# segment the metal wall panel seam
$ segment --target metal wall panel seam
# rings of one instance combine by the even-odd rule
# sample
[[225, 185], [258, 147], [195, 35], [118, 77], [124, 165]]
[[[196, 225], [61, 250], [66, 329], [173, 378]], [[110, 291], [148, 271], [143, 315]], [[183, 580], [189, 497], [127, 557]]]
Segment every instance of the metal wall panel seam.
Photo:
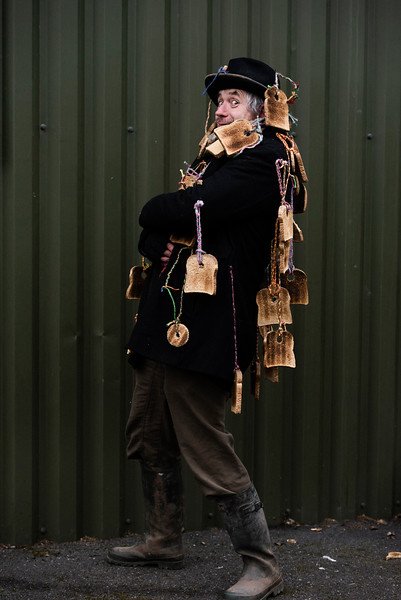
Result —
[[[327, 160], [325, 142], [325, 123], [327, 107], [327, 97], [324, 83], [327, 71], [328, 44], [325, 33], [328, 21], [326, 5], [313, 1], [302, 3], [302, 9], [296, 2], [293, 7], [292, 48], [296, 50], [291, 63], [291, 76], [300, 82], [299, 99], [294, 107], [300, 124], [292, 129], [300, 146], [310, 181], [307, 183], [309, 203], [306, 215], [297, 215], [296, 219], [304, 233], [305, 243], [295, 245], [295, 265], [308, 274], [309, 302], [308, 307], [294, 307], [294, 323], [293, 328], [296, 346], [297, 366], [293, 378], [293, 387], [290, 400], [294, 405], [293, 438], [288, 439], [288, 443], [293, 446], [293, 459], [290, 472], [294, 493], [289, 506], [296, 507], [296, 517], [309, 522], [317, 521], [320, 513], [322, 466], [327, 460], [322, 433], [324, 422], [322, 418], [322, 358], [320, 350], [322, 341], [322, 327], [324, 323], [324, 309], [322, 304], [321, 273], [324, 268], [324, 255], [313, 251], [315, 247], [324, 247], [325, 236], [324, 229], [325, 208], [324, 203], [325, 194], [324, 177]], [[302, 500], [306, 493], [309, 498], [308, 506], [303, 505]]]
[[[79, 220], [78, 165], [79, 113], [78, 83], [79, 73], [78, 37], [79, 33], [79, 0], [66, 4], [61, 3], [59, 10], [60, 27], [59, 46], [59, 69], [58, 92], [60, 132], [59, 146], [60, 164], [59, 182], [60, 212], [60, 271], [62, 275], [60, 282], [60, 319], [58, 339], [60, 358], [59, 396], [60, 400], [60, 437], [59, 443], [60, 463], [59, 468], [61, 484], [59, 493], [60, 513], [59, 530], [63, 539], [75, 538], [77, 534], [77, 516], [78, 512], [77, 499], [78, 490], [77, 455], [79, 446], [77, 438], [78, 434], [78, 420], [80, 397], [78, 362], [80, 358], [79, 287], [79, 249], [78, 238], [80, 225]], [[69, 509], [65, 508], [65, 497], [70, 497]]]
[[[135, 264], [141, 264], [137, 247], [138, 236], [137, 217], [139, 210], [135, 186], [135, 167], [137, 159], [138, 145], [138, 126], [136, 110], [136, 91], [139, 84], [136, 71], [136, 41], [138, 25], [136, 15], [137, 7], [135, 2], [129, 2], [127, 6], [127, 106], [127, 124], [133, 129], [128, 133], [126, 158], [127, 164], [127, 207], [126, 230], [126, 286], [128, 282], [128, 276], [129, 268]], [[123, 433], [130, 408], [132, 393], [132, 369], [125, 359], [126, 390], [125, 395], [125, 413], [122, 417], [121, 431], [122, 461], [124, 469], [124, 492], [123, 499], [124, 521], [124, 530], [143, 531], [143, 501], [139, 496], [140, 482], [140, 475], [135, 469], [135, 465], [126, 459], [125, 446]], [[133, 319], [138, 307], [138, 301], [126, 301], [125, 306], [125, 328], [122, 340], [125, 344], [133, 324]]]
[[[212, 72], [216, 72], [219, 67], [228, 63], [231, 57], [246, 56], [248, 44], [247, 34], [249, 15], [249, 3], [236, 0], [222, 0], [212, 5], [212, 29], [211, 34], [212, 48]], [[233, 433], [236, 443], [236, 451], [248, 469], [252, 472], [253, 468], [253, 458], [252, 453], [254, 408], [250, 399], [247, 385], [244, 389], [243, 412], [242, 417], [236, 418], [230, 413], [227, 417], [227, 427]]]
[[[119, 470], [114, 467], [120, 453], [119, 438], [119, 400], [121, 393], [120, 367], [121, 361], [117, 340], [121, 327], [119, 317], [121, 313], [120, 287], [121, 281], [120, 269], [121, 259], [121, 133], [122, 129], [121, 74], [121, 3], [116, 11], [115, 3], [110, 0], [95, 4], [94, 16], [96, 28], [94, 39], [94, 65], [95, 116], [97, 149], [95, 155], [95, 190], [97, 194], [92, 213], [97, 231], [92, 248], [92, 267], [96, 269], [90, 276], [93, 286], [92, 291], [101, 296], [102, 300], [95, 309], [96, 297], [92, 296], [91, 317], [93, 327], [91, 334], [95, 353], [92, 358], [94, 368], [91, 381], [92, 391], [91, 398], [92, 410], [95, 416], [92, 443], [92, 451], [96, 457], [98, 468], [94, 481], [96, 495], [93, 499], [96, 517], [96, 526], [103, 536], [111, 535], [119, 520]], [[93, 222], [87, 221], [86, 228], [91, 227]]]
[[[0, 291], [0, 375], [0, 457], [5, 457], [6, 450], [4, 426], [5, 422], [5, 406], [4, 365], [5, 340], [3, 322], [4, 324], [4, 318], [3, 293], [5, 281], [3, 262], [4, 250], [3, 231], [4, 227], [3, 210], [3, 163], [4, 159], [3, 150], [4, 143], [3, 130], [4, 93], [3, 82], [3, 49], [4, 37], [3, 14], [3, 1], [0, 0], [0, 30], [1, 34], [0, 55], [0, 87], [1, 91], [0, 104], [0, 208]], [[0, 539], [3, 538], [5, 527], [5, 492], [4, 487], [5, 471], [4, 460], [0, 460]]]
[[[126, 234], [128, 263], [127, 261], [126, 284], [128, 280], [128, 271], [131, 266], [140, 263], [137, 247], [138, 234], [137, 229], [137, 217], [139, 210], [137, 203], [135, 170], [138, 148], [138, 124], [136, 110], [136, 96], [139, 83], [136, 70], [136, 38], [138, 34], [137, 2], [130, 2], [127, 7], [127, 107], [130, 127], [134, 128], [128, 138], [127, 159], [127, 213]], [[136, 465], [126, 460], [125, 447], [122, 439], [125, 482], [124, 501], [124, 514], [126, 521], [126, 528], [138, 531], [143, 530], [143, 507], [142, 498], [135, 496], [140, 488], [140, 475], [135, 469]], [[138, 306], [138, 301], [126, 302], [126, 318], [124, 338], [124, 343], [128, 338]], [[122, 431], [124, 430], [130, 407], [132, 392], [132, 368], [126, 362], [126, 407]]]
[[[74, 2], [66, 6], [59, 4], [49, 5], [44, 17], [47, 28], [43, 27], [43, 52], [48, 54], [42, 78], [44, 86], [42, 94], [46, 108], [47, 127], [42, 138], [44, 142], [42, 160], [48, 167], [42, 174], [41, 289], [41, 345], [42, 363], [48, 366], [42, 377], [42, 404], [43, 434], [41, 438], [41, 449], [47, 478], [42, 481], [42, 531], [59, 538], [70, 539], [76, 536], [77, 510], [77, 440], [79, 333], [78, 316], [78, 211], [77, 188], [78, 166], [77, 159], [78, 134], [78, 54], [78, 3]], [[71, 498], [66, 508], [65, 497]]]
[[[364, 78], [365, 12], [360, 0], [347, 4], [348, 15], [340, 2], [340, 20], [338, 25], [343, 34], [340, 47], [340, 89], [338, 109], [342, 123], [338, 121], [340, 135], [343, 127], [347, 134], [346, 145], [342, 141], [343, 135], [338, 136], [338, 144], [342, 154], [338, 161], [337, 184], [338, 195], [335, 201], [341, 206], [340, 220], [335, 219], [337, 246], [336, 301], [335, 307], [338, 318], [335, 323], [337, 342], [335, 348], [335, 362], [342, 362], [341, 369], [338, 369], [335, 410], [334, 426], [342, 442], [333, 446], [333, 466], [338, 477], [337, 484], [341, 491], [335, 493], [338, 505], [345, 515], [355, 510], [356, 483], [358, 470], [357, 459], [359, 441], [353, 433], [357, 430], [360, 362], [354, 358], [360, 355], [360, 336], [361, 318], [360, 303], [354, 301], [359, 295], [361, 276], [363, 221], [361, 187], [363, 176], [362, 148], [364, 128], [361, 109], [363, 105]], [[349, 116], [344, 124], [344, 113]], [[348, 16], [349, 28], [345, 23]]]
[[128, 156], [130, 144], [129, 139], [133, 137], [131, 131], [128, 96], [128, 66], [129, 62], [128, 53], [128, 0], [123, 0], [121, 10], [121, 101], [122, 105], [121, 112], [121, 205], [120, 226], [121, 236], [120, 259], [120, 293], [118, 299], [120, 307], [120, 329], [118, 339], [118, 349], [119, 353], [121, 390], [119, 401], [119, 428], [118, 432], [119, 450], [118, 474], [119, 480], [119, 502], [118, 509], [119, 531], [124, 533], [127, 523], [125, 500], [126, 485], [125, 474], [125, 457], [122, 451], [124, 447], [123, 442], [124, 438], [123, 434], [126, 420], [126, 411], [127, 379], [126, 375], [127, 365], [126, 356], [124, 350], [126, 325], [126, 308], [125, 293], [128, 272], [127, 261], [127, 226], [128, 204]]
[[33, 376], [32, 396], [33, 416], [32, 481], [32, 511], [33, 515], [32, 532], [33, 539], [38, 535], [40, 502], [39, 493], [40, 469], [40, 439], [39, 426], [40, 404], [40, 361], [39, 344], [40, 334], [39, 313], [40, 309], [39, 304], [40, 242], [40, 193], [39, 167], [38, 163], [40, 151], [39, 104], [39, 88], [38, 83], [40, 75], [39, 54], [39, 7], [37, 2], [33, 5], [32, 18], [32, 98], [33, 108], [32, 113], [33, 117], [31, 125], [32, 131], [32, 220], [32, 230], [33, 234], [32, 247], [32, 267], [33, 273], [32, 312], [33, 316], [32, 333], [33, 362], [32, 366]]
[[[165, 146], [165, 160], [168, 167], [163, 185], [163, 191], [173, 191], [177, 189], [180, 168], [185, 169], [184, 161], [191, 163], [197, 153], [197, 144], [203, 133], [204, 122], [206, 115], [207, 98], [202, 95], [204, 73], [206, 69], [206, 65], [204, 48], [207, 44], [207, 14], [208, 4], [192, 1], [174, 0], [165, 6], [169, 11], [166, 17], [166, 61], [165, 78], [166, 84], [165, 139], [169, 141]], [[191, 529], [201, 527], [203, 522], [210, 524], [214, 522], [207, 516], [214, 512], [203, 498], [198, 484], [194, 479], [188, 468], [184, 464], [183, 477], [186, 496], [192, 499], [185, 506], [185, 527]], [[193, 23], [197, 26], [186, 27], [185, 23]]]
[[85, 35], [87, 59], [85, 66], [85, 187], [84, 238], [84, 276], [86, 292], [84, 300], [84, 320], [86, 324], [84, 341], [85, 355], [84, 397], [86, 432], [84, 443], [84, 456], [83, 491], [86, 502], [84, 515], [85, 533], [91, 535], [102, 531], [102, 478], [103, 468], [101, 452], [102, 436], [102, 407], [103, 403], [102, 382], [103, 363], [102, 358], [102, 350], [104, 291], [103, 285], [104, 269], [102, 258], [103, 243], [104, 169], [103, 157], [104, 147], [103, 133], [104, 101], [102, 92], [104, 87], [103, 58], [101, 43], [104, 39], [104, 2], [97, 3], [89, 1], [85, 3]]
[[[61, 516], [59, 526], [63, 540], [77, 538], [78, 504], [78, 463], [79, 435], [78, 422], [80, 395], [79, 361], [81, 357], [81, 325], [79, 321], [79, 265], [80, 261], [79, 250], [79, 202], [80, 196], [78, 192], [79, 170], [79, 137], [81, 133], [79, 129], [79, 26], [79, 0], [75, 0], [66, 4], [61, 2], [59, 16], [61, 25], [59, 42], [60, 54], [59, 63], [60, 75], [59, 79], [60, 125], [60, 191], [60, 269], [62, 276], [60, 283], [60, 310], [61, 316], [59, 338], [61, 362], [59, 386], [60, 390], [60, 472], [61, 482], [59, 499]], [[65, 497], [70, 497], [69, 507], [65, 508]]]
[[[135, 37], [132, 41], [133, 59], [133, 67], [135, 76], [134, 89], [131, 93], [132, 101], [132, 112], [135, 123], [135, 138], [133, 152], [135, 159], [132, 176], [134, 205], [129, 209], [133, 222], [134, 233], [129, 236], [133, 243], [133, 252], [137, 255], [136, 247], [139, 233], [137, 222], [140, 208], [150, 197], [162, 191], [163, 183], [166, 179], [165, 142], [165, 131], [164, 114], [166, 101], [165, 80], [165, 63], [159, 59], [165, 54], [166, 42], [166, 6], [164, 2], [154, 0], [144, 3], [139, 1], [130, 6], [131, 16], [135, 26]], [[127, 483], [126, 506], [127, 518], [141, 529], [143, 528], [143, 502], [140, 490], [140, 475], [136, 465], [127, 465], [126, 473], [131, 478]], [[128, 389], [132, 390], [132, 380], [130, 371], [128, 371]], [[133, 303], [129, 303], [129, 310], [134, 312]], [[128, 323], [127, 337], [132, 325]]]
[[[395, 416], [393, 475], [393, 497], [392, 514], [401, 514], [401, 508], [401, 400], [401, 337], [399, 334], [395, 352]], [[396, 161], [399, 165], [401, 161], [401, 79], [398, 68], [394, 71], [400, 76], [391, 85], [391, 96], [394, 100], [395, 105], [391, 107], [390, 114], [394, 119], [388, 127], [394, 127], [396, 139], [393, 149]], [[397, 301], [397, 319], [394, 324], [396, 333], [401, 331], [401, 257], [400, 237], [398, 234], [395, 252], [397, 259], [397, 273], [396, 277], [397, 285], [396, 293]], [[392, 33], [395, 43], [394, 64], [401, 64], [401, 45], [395, 24], [401, 22], [401, 9], [399, 3], [396, 3], [394, 13], [398, 18], [392, 20]], [[394, 194], [398, 208], [398, 232], [401, 231], [401, 170], [396, 168], [393, 174], [394, 178], [393, 182], [394, 188], [390, 193]]]
[[[291, 476], [289, 447], [286, 442], [291, 435], [292, 405], [291, 400], [292, 374], [283, 369], [280, 375], [280, 382], [278, 386], [266, 381], [264, 385], [260, 400], [256, 407], [254, 433], [256, 476], [259, 492], [265, 503], [267, 518], [275, 524], [281, 521], [285, 511], [290, 505], [288, 498], [292, 481]], [[280, 72], [291, 76], [291, 2], [267, 2], [260, 1], [257, 6], [259, 10], [252, 4], [255, 13], [254, 17], [259, 30], [259, 37], [252, 39], [252, 56], [266, 62]]]
[[375, 0], [367, 2], [366, 15], [367, 23], [365, 41], [365, 67], [364, 71], [365, 85], [365, 91], [364, 110], [365, 114], [364, 157], [364, 179], [362, 186], [364, 217], [363, 261], [360, 296], [361, 300], [361, 352], [360, 393], [359, 410], [360, 414], [358, 431], [359, 443], [358, 497], [355, 502], [358, 510], [371, 510], [367, 503], [370, 484], [369, 472], [369, 451], [370, 439], [369, 430], [370, 398], [371, 391], [370, 380], [370, 373], [372, 369], [370, 346], [372, 335], [371, 307], [372, 299], [372, 279], [373, 275], [371, 262], [372, 244], [374, 232], [374, 224], [372, 206], [374, 199], [371, 183], [371, 174], [374, 167], [372, 160], [373, 146], [375, 142], [372, 133], [374, 106], [372, 98], [376, 78], [373, 67], [377, 41], [375, 32], [376, 26], [376, 8], [377, 4]]
[[[387, 195], [392, 199], [389, 217], [390, 223], [392, 210], [398, 213], [398, 224], [394, 224], [395, 235], [394, 240], [393, 259], [394, 273], [398, 273], [398, 277], [393, 275], [393, 271], [390, 267], [390, 277], [396, 278], [397, 285], [394, 289], [395, 298], [394, 341], [393, 361], [394, 371], [394, 425], [392, 429], [393, 439], [393, 452], [392, 461], [386, 464], [389, 480], [391, 477], [391, 488], [392, 498], [386, 499], [389, 511], [393, 514], [400, 514], [401, 498], [401, 471], [399, 467], [401, 463], [401, 402], [401, 337], [399, 333], [401, 329], [401, 279], [400, 240], [399, 232], [401, 227], [401, 172], [400, 168], [401, 158], [401, 78], [399, 68], [401, 61], [401, 47], [398, 25], [401, 21], [401, 5], [393, 1], [393, 5], [388, 5], [382, 24], [382, 34], [388, 41], [388, 46], [386, 59], [388, 86], [387, 108], [385, 112], [386, 118], [386, 138], [391, 158], [387, 158], [389, 187]], [[390, 22], [390, 26], [386, 23]]]
[[3, 26], [3, 4], [2, 0], [0, 0], [0, 31], [1, 35], [0, 52], [0, 88], [1, 92], [0, 103], [0, 163], [1, 167], [0, 176], [0, 194], [2, 191], [2, 180], [3, 158], [3, 113], [4, 107], [3, 105], [4, 101], [3, 78], [3, 52], [4, 36], [5, 32]]
[[[374, 87], [376, 141], [375, 146], [375, 161], [376, 179], [371, 183], [376, 195], [373, 206], [376, 232], [373, 242], [373, 248], [376, 252], [372, 256], [374, 291], [372, 307], [372, 316], [374, 324], [372, 343], [372, 357], [375, 369], [371, 375], [372, 403], [374, 407], [370, 424], [372, 429], [371, 446], [371, 476], [376, 483], [370, 494], [372, 507], [375, 512], [382, 506], [387, 512], [392, 501], [393, 490], [392, 471], [388, 458], [392, 451], [394, 431], [390, 424], [394, 422], [395, 396], [394, 358], [399, 336], [394, 327], [397, 306], [394, 289], [387, 284], [396, 270], [398, 257], [394, 251], [394, 246], [389, 244], [389, 240], [396, 240], [398, 236], [397, 222], [393, 213], [399, 209], [399, 204], [393, 194], [393, 173], [399, 168], [400, 160], [394, 153], [395, 145], [399, 140], [399, 136], [394, 130], [394, 122], [391, 112], [393, 108], [392, 96], [394, 84], [394, 74], [398, 73], [399, 86], [399, 36], [395, 27], [394, 12], [395, 7], [390, 5], [381, 6], [377, 13], [376, 27], [377, 35], [377, 53], [375, 57], [376, 81], [380, 81], [380, 86]], [[386, 64], [387, 68], [383, 71], [382, 64]], [[398, 57], [393, 51], [398, 48]]]
[[[5, 226], [3, 233], [4, 275], [7, 283], [4, 289], [4, 331], [7, 348], [4, 359], [5, 422], [3, 426], [5, 455], [4, 460], [5, 524], [3, 531], [6, 540], [18, 540], [22, 543], [30, 541], [33, 535], [32, 462], [34, 414], [31, 401], [34, 382], [32, 348], [33, 329], [32, 324], [34, 318], [32, 299], [33, 288], [32, 253], [32, 141], [30, 136], [32, 120], [32, 33], [31, 12], [18, 1], [4, 8], [3, 16], [6, 31], [4, 63], [5, 69], [3, 74], [7, 93], [5, 100], [7, 127], [5, 153], [7, 160], [4, 166], [4, 200], [3, 214]], [[25, 43], [21, 45], [19, 39], [24, 39]]]
[[[352, 408], [356, 392], [352, 390], [353, 380], [349, 378], [347, 365], [351, 358], [347, 353], [355, 354], [357, 350], [354, 339], [358, 339], [357, 323], [348, 309], [351, 294], [348, 290], [348, 283], [353, 290], [354, 280], [346, 262], [348, 245], [357, 242], [360, 233], [358, 228], [350, 235], [349, 230], [352, 223], [352, 211], [358, 209], [360, 201], [351, 197], [352, 182], [357, 179], [360, 168], [357, 164], [355, 173], [349, 158], [358, 157], [358, 149], [352, 154], [349, 146], [351, 139], [342, 135], [343, 130], [353, 136], [354, 116], [354, 93], [355, 79], [349, 75], [352, 66], [349, 62], [349, 58], [356, 60], [359, 54], [353, 52], [360, 42], [358, 23], [353, 30], [350, 25], [353, 21], [355, 3], [350, 3], [344, 11], [344, 6], [333, 5], [332, 20], [332, 30], [337, 32], [335, 48], [331, 81], [331, 94], [340, 104], [331, 106], [332, 128], [329, 142], [331, 151], [329, 177], [331, 225], [328, 231], [328, 241], [332, 246], [333, 250], [327, 270], [327, 296], [328, 300], [332, 289], [334, 292], [330, 307], [332, 347], [326, 354], [326, 364], [331, 373], [332, 378], [326, 389], [327, 396], [332, 396], [332, 440], [331, 453], [332, 461], [331, 496], [332, 500], [331, 505], [334, 515], [340, 518], [347, 509], [349, 498], [345, 486], [346, 480], [350, 481], [348, 472], [349, 464], [344, 458], [348, 455], [345, 450], [350, 442], [349, 431], [352, 422], [355, 418], [355, 408]], [[346, 396], [350, 396], [351, 403], [345, 403]], [[340, 85], [342, 93], [335, 97]], [[340, 360], [343, 355], [348, 356], [346, 361]], [[341, 31], [341, 45], [339, 41], [339, 31]], [[358, 251], [354, 247], [353, 254]]]
[[[95, 483], [95, 473], [99, 471], [98, 457], [94, 449], [96, 434], [95, 427], [98, 416], [98, 408], [93, 398], [94, 354], [92, 335], [93, 327], [93, 318], [92, 305], [94, 301], [93, 296], [91, 275], [94, 269], [93, 247], [95, 234], [94, 229], [96, 222], [92, 214], [94, 202], [98, 200], [94, 183], [95, 175], [95, 136], [97, 130], [95, 116], [95, 80], [94, 73], [95, 51], [95, 3], [91, 0], [85, 0], [84, 29], [84, 50], [85, 58], [83, 79], [84, 87], [84, 171], [83, 242], [83, 278], [85, 283], [83, 293], [83, 357], [84, 363], [82, 416], [85, 424], [85, 435], [82, 441], [82, 519], [85, 535], [95, 535], [101, 529], [98, 525], [99, 511], [96, 501], [97, 489]], [[98, 294], [98, 304], [102, 302], [101, 294]], [[101, 401], [100, 396], [95, 395], [95, 399]]]
[[123, 239], [121, 205], [123, 171], [122, 167], [123, 161], [121, 136], [125, 117], [122, 113], [123, 103], [122, 90], [122, 55], [121, 34], [123, 13], [121, 3], [117, 11], [113, 0], [108, 0], [105, 18], [108, 25], [106, 41], [108, 52], [106, 89], [108, 122], [110, 124], [107, 130], [107, 163], [109, 167], [109, 184], [106, 198], [104, 219], [105, 225], [105, 267], [106, 271], [104, 316], [106, 324], [105, 331], [104, 361], [107, 366], [104, 373], [105, 387], [105, 402], [104, 413], [105, 435], [103, 451], [104, 457], [104, 467], [103, 489], [105, 493], [104, 518], [104, 535], [109, 535], [114, 532], [119, 519], [119, 470], [115, 468], [120, 452], [120, 438], [119, 431], [122, 387], [121, 372], [121, 352], [119, 342], [119, 333], [122, 327], [121, 316], [121, 307], [123, 300], [121, 296], [121, 281], [122, 243]]
[[77, 73], [77, 127], [78, 131], [77, 140], [77, 221], [78, 225], [77, 238], [77, 325], [78, 347], [77, 384], [77, 417], [76, 432], [77, 438], [76, 489], [77, 515], [76, 531], [78, 535], [84, 535], [84, 499], [83, 478], [84, 456], [84, 437], [86, 433], [86, 425], [84, 421], [84, 397], [85, 353], [84, 338], [85, 334], [84, 311], [85, 299], [84, 238], [85, 204], [86, 197], [85, 190], [85, 70], [85, 0], [78, 0], [77, 17], [78, 22], [77, 47], [78, 56]]
[[[330, 44], [329, 48], [330, 60], [330, 70], [326, 83], [328, 90], [328, 101], [327, 110], [329, 115], [326, 132], [327, 138], [327, 156], [328, 168], [325, 174], [327, 193], [325, 206], [326, 210], [326, 222], [327, 226], [324, 231], [326, 237], [323, 249], [323, 255], [325, 259], [325, 264], [322, 268], [322, 280], [323, 296], [325, 300], [325, 319], [323, 325], [322, 345], [323, 365], [323, 396], [326, 407], [326, 417], [330, 423], [333, 410], [333, 371], [332, 367], [333, 355], [333, 285], [333, 281], [328, 281], [328, 273], [332, 278], [334, 270], [334, 243], [328, 242], [333, 207], [335, 203], [333, 199], [333, 186], [335, 181], [332, 166], [336, 158], [332, 138], [335, 127], [332, 123], [332, 116], [335, 110], [336, 98], [331, 92], [333, 85], [335, 91], [336, 77], [332, 73], [336, 58], [334, 54], [338, 41], [335, 36], [336, 31], [332, 25], [334, 8], [330, 9]], [[329, 494], [330, 502], [330, 509], [333, 509], [331, 500], [333, 496], [331, 472], [332, 464], [332, 430], [330, 426], [330, 435], [327, 449], [329, 460], [328, 468], [330, 472]], [[333, 512], [331, 516], [337, 516]]]
[[212, 72], [216, 72], [219, 66], [226, 64], [231, 57], [245, 55], [247, 46], [246, 36], [242, 35], [243, 27], [243, 23], [247, 23], [247, 4], [238, 0], [221, 0], [212, 4], [212, 34], [211, 38], [213, 47], [212, 56]]
[[[53, 495], [58, 487], [57, 477], [54, 477], [53, 446], [47, 439], [48, 432], [52, 428], [47, 426], [49, 415], [49, 403], [51, 408], [56, 403], [54, 398], [49, 402], [48, 385], [48, 377], [52, 370], [52, 366], [48, 359], [50, 355], [48, 333], [54, 330], [49, 325], [50, 319], [53, 315], [53, 327], [57, 325], [54, 320], [54, 312], [49, 307], [48, 303], [52, 297], [52, 292], [44, 288], [51, 278], [47, 270], [51, 262], [51, 254], [47, 245], [51, 228], [48, 221], [49, 191], [49, 165], [47, 159], [49, 155], [49, 96], [48, 92], [49, 78], [49, 47], [48, 38], [49, 24], [48, 3], [42, 0], [38, 3], [38, 78], [35, 83], [38, 95], [38, 124], [39, 133], [38, 156], [39, 213], [38, 234], [38, 258], [39, 266], [38, 289], [38, 315], [37, 319], [39, 324], [37, 353], [39, 358], [38, 382], [40, 393], [40, 401], [38, 409], [38, 421], [37, 425], [39, 437], [38, 449], [39, 469], [37, 486], [38, 490], [38, 530], [43, 536], [49, 529], [52, 535], [57, 535], [57, 527], [48, 513], [54, 499]], [[56, 202], [51, 202], [51, 207]], [[54, 254], [53, 260], [57, 258]]]

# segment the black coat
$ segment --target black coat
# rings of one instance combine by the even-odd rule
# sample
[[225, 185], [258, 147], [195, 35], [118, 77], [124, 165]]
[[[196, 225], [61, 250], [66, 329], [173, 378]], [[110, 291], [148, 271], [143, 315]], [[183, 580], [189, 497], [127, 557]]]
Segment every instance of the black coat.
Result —
[[[174, 366], [201, 372], [220, 378], [228, 385], [232, 383], [235, 359], [233, 305], [231, 270], [233, 274], [236, 322], [237, 356], [242, 372], [248, 367], [255, 353], [257, 337], [257, 309], [255, 297], [258, 290], [266, 285], [271, 242], [280, 199], [275, 162], [278, 158], [286, 159], [285, 150], [273, 131], [267, 130], [261, 143], [252, 149], [246, 149], [238, 156], [212, 160], [203, 177], [203, 185], [172, 193], [161, 194], [148, 201], [140, 214], [139, 223], [144, 228], [139, 243], [139, 251], [153, 263], [140, 301], [137, 321], [128, 343], [130, 362], [134, 365], [143, 356]], [[173, 305], [168, 293], [161, 290], [167, 274], [176, 260], [180, 246], [176, 245], [166, 269], [163, 273], [160, 258], [172, 233], [196, 234], [194, 204], [200, 198], [204, 203], [201, 213], [203, 250], [218, 259], [217, 292], [215, 296], [197, 293], [184, 293], [181, 322], [189, 328], [189, 340], [184, 346], [176, 347], [169, 344], [166, 337], [167, 323], [173, 321]], [[169, 285], [181, 291], [189, 250], [184, 250], [170, 277]], [[180, 291], [173, 292], [178, 313], [180, 301]]]

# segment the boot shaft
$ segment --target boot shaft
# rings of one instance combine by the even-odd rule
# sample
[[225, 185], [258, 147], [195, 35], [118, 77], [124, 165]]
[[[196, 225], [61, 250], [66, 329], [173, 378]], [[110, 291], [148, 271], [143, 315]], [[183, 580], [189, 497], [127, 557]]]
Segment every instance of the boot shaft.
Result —
[[235, 550], [247, 548], [251, 550], [253, 546], [267, 548], [271, 548], [271, 543], [269, 531], [263, 509], [263, 505], [254, 486], [252, 485], [246, 490], [236, 495], [219, 497], [217, 501], [218, 507], [223, 514], [223, 519], [224, 525], [230, 536]]
[[272, 550], [270, 536], [262, 504], [255, 488], [252, 484], [248, 489], [240, 493], [217, 498], [218, 509], [223, 513], [223, 520], [235, 550], [243, 558], [243, 568], [242, 575], [238, 582], [225, 592], [226, 600], [236, 600], [240, 599], [255, 600], [279, 594], [283, 588], [282, 579], [278, 565]]
[[162, 546], [163, 548], [173, 545], [182, 547], [183, 509], [183, 490], [180, 465], [178, 461], [176, 466], [168, 470], [160, 470], [156, 471], [148, 468], [145, 464], [141, 462], [143, 492], [145, 503], [145, 517], [147, 534], [146, 542], [150, 549], [155, 551]]
[[156, 471], [148, 468], [145, 464], [141, 462], [143, 491], [145, 503], [145, 510], [146, 526], [148, 531], [144, 542], [126, 547], [115, 547], [108, 552], [108, 559], [112, 564], [129, 565], [153, 565], [161, 568], [176, 569], [182, 568], [183, 562], [182, 530], [183, 522], [183, 495], [182, 482], [179, 461], [174, 467], [168, 470], [160, 470]]

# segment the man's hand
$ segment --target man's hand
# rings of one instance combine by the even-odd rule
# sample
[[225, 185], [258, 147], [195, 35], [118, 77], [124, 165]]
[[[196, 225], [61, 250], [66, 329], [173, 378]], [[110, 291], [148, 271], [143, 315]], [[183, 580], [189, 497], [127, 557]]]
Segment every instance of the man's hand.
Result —
[[167, 243], [167, 246], [161, 258], [161, 261], [164, 266], [165, 267], [169, 261], [173, 250], [174, 249], [174, 245], [171, 243]]

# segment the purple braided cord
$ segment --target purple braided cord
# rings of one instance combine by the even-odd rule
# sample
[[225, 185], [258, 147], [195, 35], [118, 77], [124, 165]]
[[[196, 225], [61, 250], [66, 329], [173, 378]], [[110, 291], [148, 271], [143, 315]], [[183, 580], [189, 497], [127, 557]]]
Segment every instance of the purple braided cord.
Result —
[[289, 258], [288, 263], [288, 270], [291, 275], [292, 275], [294, 270], [293, 253], [293, 239], [291, 239], [290, 242]]
[[275, 162], [278, 179], [279, 189], [281, 198], [285, 197], [286, 190], [283, 184], [283, 180], [281, 174], [281, 170], [283, 167], [288, 165], [288, 162], [282, 159], [277, 159]]
[[[294, 248], [293, 243], [293, 238], [291, 238], [290, 243], [290, 247], [288, 269], [291, 275], [292, 275], [294, 270], [293, 253]], [[291, 188], [290, 199], [290, 205], [292, 211], [293, 209], [293, 201], [294, 187], [292, 179], [290, 181]]]
[[196, 252], [198, 263], [199, 265], [203, 265], [202, 256], [205, 252], [202, 249], [202, 232], [201, 228], [200, 209], [204, 204], [202, 200], [198, 200], [195, 204], [194, 207], [196, 218], [197, 240], [197, 247]]
[[230, 270], [231, 286], [232, 296], [233, 318], [233, 322], [234, 344], [234, 359], [235, 363], [234, 367], [234, 371], [239, 370], [238, 359], [237, 339], [236, 316], [235, 300], [234, 291], [234, 279], [232, 266], [230, 264]]

